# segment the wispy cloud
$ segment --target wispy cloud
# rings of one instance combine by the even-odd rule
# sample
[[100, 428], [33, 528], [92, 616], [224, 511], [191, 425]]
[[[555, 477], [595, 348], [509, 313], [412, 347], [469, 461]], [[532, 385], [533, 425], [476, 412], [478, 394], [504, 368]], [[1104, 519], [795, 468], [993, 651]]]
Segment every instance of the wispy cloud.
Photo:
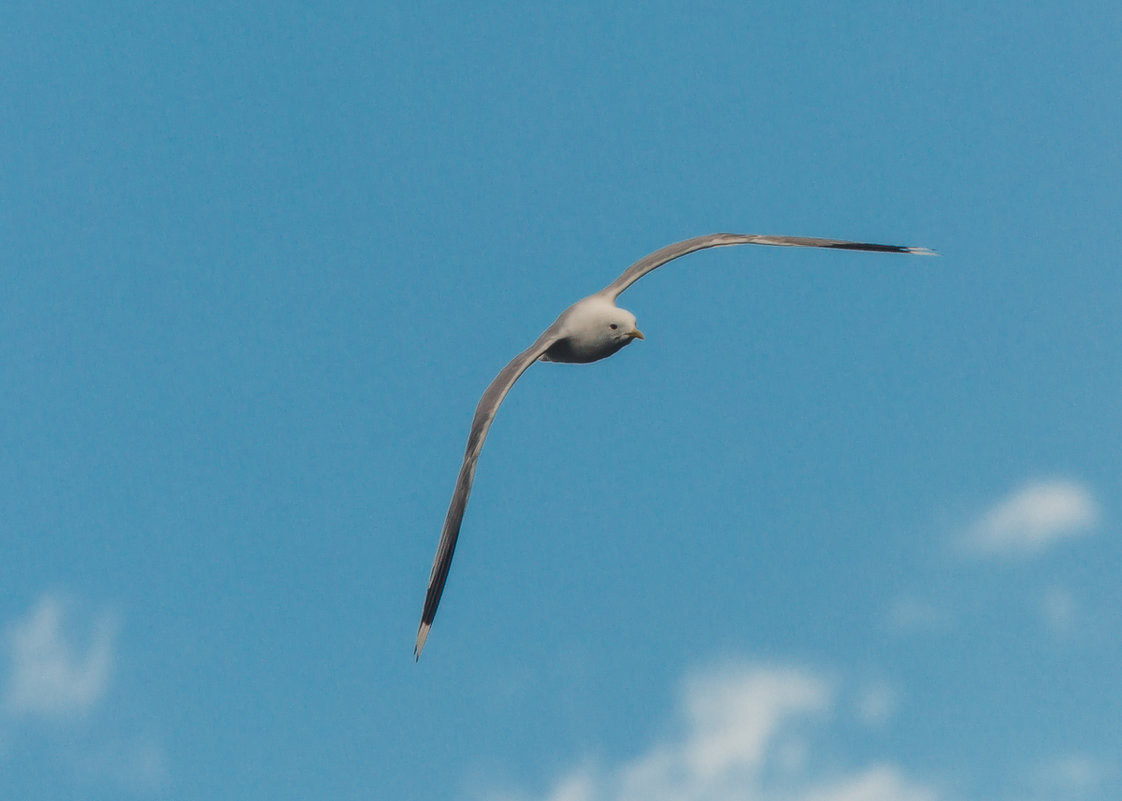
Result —
[[1072, 630], [1076, 623], [1079, 607], [1072, 594], [1062, 587], [1052, 587], [1044, 595], [1041, 606], [1042, 615], [1045, 623], [1050, 630], [1058, 634], [1067, 634]]
[[1074, 481], [1056, 479], [1027, 483], [1004, 497], [983, 514], [967, 531], [965, 545], [974, 553], [1004, 556], [1029, 556], [1041, 553], [1059, 542], [1086, 534], [1093, 530], [1100, 520], [1099, 506], [1086, 487]]
[[107, 782], [132, 793], [146, 793], [158, 790], [168, 782], [169, 774], [166, 753], [158, 742], [143, 737], [132, 741], [104, 740], [80, 758], [76, 767], [79, 773], [91, 783]]
[[680, 702], [680, 736], [648, 746], [645, 751], [614, 765], [585, 764], [558, 778], [543, 798], [549, 801], [754, 801], [779, 798], [789, 801], [934, 801], [941, 797], [934, 787], [908, 776], [902, 768], [887, 761], [841, 771], [831, 758], [829, 769], [815, 764], [813, 740], [824, 732], [839, 695], [829, 678], [798, 667], [742, 666], [701, 675], [687, 683]]
[[702, 777], [716, 776], [738, 766], [758, 769], [768, 755], [768, 747], [775, 743], [781, 727], [797, 718], [824, 711], [828, 706], [829, 688], [821, 678], [799, 670], [758, 669], [749, 673], [731, 671], [692, 680], [687, 687], [685, 705], [691, 737], [682, 752], [690, 772]]
[[889, 629], [896, 633], [929, 632], [949, 627], [951, 623], [950, 613], [928, 601], [912, 597], [901, 597], [894, 600], [889, 609], [886, 622]]
[[[0, 653], [0, 756], [2, 759], [4, 740], [24, 740], [30, 748], [45, 748], [50, 760], [69, 769], [75, 797], [85, 796], [91, 787], [114, 786], [136, 796], [157, 793], [169, 780], [168, 758], [157, 737], [139, 736], [121, 728], [113, 707], [106, 702], [116, 656], [119, 621], [117, 615], [106, 609], [92, 611], [56, 593], [44, 593], [26, 613], [3, 626]], [[53, 736], [44, 739], [33, 736], [35, 730], [49, 728]], [[4, 791], [4, 771], [0, 769], [0, 796]], [[82, 718], [83, 726], [68, 725], [73, 718]]]
[[1051, 759], [1027, 773], [1026, 780], [1033, 786], [1044, 791], [1053, 797], [1077, 799], [1096, 793], [1115, 772], [1110, 763], [1083, 753], [1070, 753]]
[[863, 688], [857, 698], [856, 708], [858, 719], [870, 727], [879, 728], [885, 726], [895, 714], [899, 703], [899, 692], [887, 683], [883, 682], [877, 682]]
[[8, 663], [3, 698], [4, 710], [11, 716], [30, 716], [57, 717], [85, 713], [94, 707], [104, 696], [110, 681], [117, 628], [116, 618], [108, 612], [100, 613], [84, 631], [72, 620], [74, 616], [66, 603], [56, 595], [46, 594], [24, 617], [9, 624], [5, 629], [4, 644]]

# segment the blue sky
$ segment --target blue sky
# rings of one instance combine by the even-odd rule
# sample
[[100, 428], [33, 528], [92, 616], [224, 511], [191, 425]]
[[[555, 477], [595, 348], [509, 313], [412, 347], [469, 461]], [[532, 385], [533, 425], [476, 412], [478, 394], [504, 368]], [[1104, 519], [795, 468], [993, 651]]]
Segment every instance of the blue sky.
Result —
[[[0, 588], [0, 798], [481, 799], [488, 801], [1031, 801], [1116, 799], [1122, 787], [1120, 416], [1119, 261], [1122, 12], [1113, 3], [782, 3], [508, 6], [498, 4], [84, 3], [8, 3], [0, 14], [0, 372]], [[739, 247], [696, 254], [657, 271], [621, 296], [648, 339], [597, 365], [534, 365], [504, 403], [484, 451], [448, 586], [421, 662], [411, 657], [426, 581], [475, 403], [490, 379], [565, 308], [663, 244], [713, 231], [797, 234], [930, 246], [941, 258]]]

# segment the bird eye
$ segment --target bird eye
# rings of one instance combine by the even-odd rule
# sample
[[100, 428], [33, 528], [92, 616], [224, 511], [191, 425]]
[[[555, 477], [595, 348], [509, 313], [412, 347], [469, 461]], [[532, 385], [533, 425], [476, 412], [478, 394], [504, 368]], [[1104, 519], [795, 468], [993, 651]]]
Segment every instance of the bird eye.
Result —
[[612, 330], [616, 330], [618, 327], [618, 325], [614, 323], [613, 323], [609, 325]]

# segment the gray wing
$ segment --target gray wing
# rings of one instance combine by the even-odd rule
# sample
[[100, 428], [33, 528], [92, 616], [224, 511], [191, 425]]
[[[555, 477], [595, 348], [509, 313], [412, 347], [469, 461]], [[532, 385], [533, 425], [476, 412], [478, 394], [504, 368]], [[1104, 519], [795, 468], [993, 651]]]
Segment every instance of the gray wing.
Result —
[[560, 324], [556, 321], [527, 349], [514, 358], [496, 377], [485, 390], [477, 406], [470, 431], [465, 454], [445, 521], [431, 573], [414, 651], [417, 660], [422, 651], [446, 582], [463, 516], [471, 490], [477, 462], [487, 433], [501, 403], [516, 380], [560, 338]]
[[769, 235], [719, 233], [692, 238], [669, 245], [645, 257], [632, 265], [615, 281], [598, 294], [614, 300], [627, 288], [645, 274], [675, 259], [702, 249], [744, 244], [797, 247], [831, 248], [849, 250], [927, 255], [936, 255], [932, 250], [916, 247], [862, 243], [830, 239]]

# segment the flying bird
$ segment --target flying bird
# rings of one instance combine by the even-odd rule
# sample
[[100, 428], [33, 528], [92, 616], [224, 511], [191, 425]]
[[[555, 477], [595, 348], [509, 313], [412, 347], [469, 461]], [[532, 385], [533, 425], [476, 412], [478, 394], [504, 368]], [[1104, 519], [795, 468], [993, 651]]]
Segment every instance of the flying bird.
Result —
[[718, 233], [689, 239], [669, 245], [643, 258], [626, 269], [621, 276], [602, 290], [579, 301], [568, 308], [525, 350], [504, 367], [486, 389], [476, 409], [470, 430], [465, 454], [444, 524], [429, 581], [414, 652], [415, 658], [419, 659], [431, 627], [445, 585], [482, 446], [499, 406], [516, 380], [537, 360], [570, 363], [590, 363], [612, 355], [643, 335], [636, 326], [636, 316], [616, 305], [617, 297], [642, 276], [671, 261], [696, 251], [710, 248], [746, 244], [931, 255], [936, 253], [925, 248], [802, 237]]

